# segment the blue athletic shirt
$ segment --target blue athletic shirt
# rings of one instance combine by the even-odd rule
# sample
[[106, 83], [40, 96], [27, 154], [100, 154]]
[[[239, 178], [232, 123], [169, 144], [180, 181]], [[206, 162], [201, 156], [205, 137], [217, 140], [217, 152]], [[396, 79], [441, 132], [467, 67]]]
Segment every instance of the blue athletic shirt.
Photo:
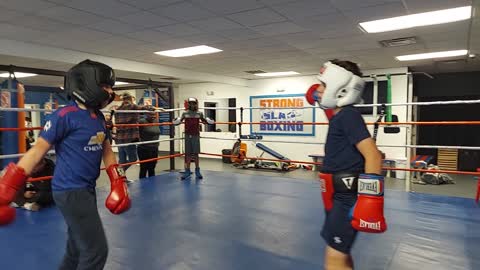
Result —
[[79, 108], [76, 102], [71, 102], [68, 106], [58, 109], [49, 116], [43, 130], [41, 131], [40, 136], [51, 144], [55, 146], [56, 158], [56, 165], [52, 182], [52, 191], [62, 191], [83, 188], [95, 188], [97, 179], [100, 173], [100, 168], [103, 151], [103, 145], [106, 135], [105, 119], [101, 112], [94, 113], [90, 111]]
[[325, 156], [322, 171], [326, 173], [347, 172], [363, 172], [365, 161], [363, 157], [356, 147], [356, 144], [365, 139], [371, 136], [365, 124], [365, 122], [360, 112], [353, 107], [349, 106], [342, 108], [339, 112], [332, 117], [330, 121], [325, 148]]

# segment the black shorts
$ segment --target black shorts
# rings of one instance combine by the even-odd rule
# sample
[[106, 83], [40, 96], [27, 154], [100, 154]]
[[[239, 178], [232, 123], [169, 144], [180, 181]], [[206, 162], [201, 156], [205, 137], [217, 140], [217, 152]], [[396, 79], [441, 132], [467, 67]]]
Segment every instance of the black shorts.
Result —
[[197, 154], [200, 153], [200, 136], [196, 135], [185, 135], [185, 155]]
[[321, 234], [322, 236], [329, 246], [345, 254], [349, 254], [353, 245], [357, 235], [357, 231], [352, 227], [351, 223], [350, 212], [357, 199], [357, 194], [356, 193], [336, 193], [334, 196], [334, 201], [332, 209], [327, 213], [324, 225]]

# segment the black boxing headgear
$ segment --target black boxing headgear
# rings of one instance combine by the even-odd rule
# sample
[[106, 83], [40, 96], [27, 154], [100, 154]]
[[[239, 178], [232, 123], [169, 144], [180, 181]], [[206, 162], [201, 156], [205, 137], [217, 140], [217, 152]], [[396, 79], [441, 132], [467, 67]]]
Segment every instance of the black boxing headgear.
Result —
[[73, 67], [67, 72], [66, 79], [66, 90], [69, 96], [79, 101], [89, 108], [96, 109], [100, 109], [114, 100], [115, 95], [109, 93], [102, 88], [106, 85], [112, 87], [113, 87], [116, 79], [115, 74], [112, 68], [105, 64], [93, 61], [87, 59], [87, 60], [81, 62]]
[[198, 100], [196, 98], [192, 97], [191, 97], [187, 99], [188, 110], [195, 111], [199, 110], [198, 109]]

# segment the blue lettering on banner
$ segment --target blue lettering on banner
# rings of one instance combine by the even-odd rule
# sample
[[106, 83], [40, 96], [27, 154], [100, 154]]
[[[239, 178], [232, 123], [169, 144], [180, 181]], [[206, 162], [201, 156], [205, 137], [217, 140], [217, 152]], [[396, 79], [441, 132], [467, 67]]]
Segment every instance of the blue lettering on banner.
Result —
[[[294, 121], [296, 122], [290, 121], [261, 121], [260, 128], [261, 131], [275, 131], [290, 132], [294, 132], [303, 131], [304, 129], [303, 121]], [[269, 123], [264, 123], [267, 122]]]

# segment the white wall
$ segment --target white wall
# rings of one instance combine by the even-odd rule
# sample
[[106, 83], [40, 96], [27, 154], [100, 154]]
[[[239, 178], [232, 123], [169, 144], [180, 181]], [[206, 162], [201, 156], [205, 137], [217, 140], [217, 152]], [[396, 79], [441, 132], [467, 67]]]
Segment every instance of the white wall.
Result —
[[[311, 85], [318, 82], [315, 76], [303, 76], [295, 77], [255, 80], [249, 81], [247, 87], [227, 85], [215, 83], [183, 84], [175, 91], [175, 100], [182, 101], [190, 96], [197, 97], [201, 105], [205, 101], [227, 98], [236, 98], [237, 107], [250, 107], [250, 96], [265, 95], [280, 95], [304, 93]], [[326, 140], [327, 126], [316, 126], [315, 136], [307, 137], [277, 136], [264, 136], [264, 141], [286, 141], [294, 143], [283, 143], [261, 142], [292, 160], [310, 161], [309, 154], [323, 154], [323, 144]], [[407, 75], [392, 76], [392, 103], [407, 102]], [[222, 140], [202, 139], [201, 147], [203, 152], [220, 154], [222, 149], [231, 149], [235, 140]], [[406, 145], [406, 134], [404, 127], [399, 134], [385, 134], [380, 127], [377, 140], [377, 144]], [[406, 151], [402, 148], [381, 148], [388, 158], [405, 159]], [[368, 71], [363, 72], [368, 75], [372, 73], [378, 74], [407, 72], [407, 68], [382, 70]], [[234, 134], [224, 133], [202, 133], [201, 136], [230, 139], [235, 138]], [[406, 121], [406, 107], [392, 107], [392, 113], [398, 115], [400, 121]], [[249, 142], [247, 156], [258, 156], [261, 152], [253, 144]], [[322, 110], [317, 109], [315, 118], [317, 122], [326, 122], [327, 120]], [[243, 118], [247, 123], [250, 118], [250, 111], [245, 109]], [[249, 134], [250, 126], [242, 126], [242, 134]], [[373, 122], [378, 117], [364, 117], [367, 122]], [[177, 137], [183, 130], [183, 125], [176, 128]], [[181, 141], [177, 141], [177, 150], [182, 150]], [[238, 109], [237, 114], [237, 121], [240, 121], [240, 113]], [[371, 132], [373, 133], [373, 126], [369, 126]], [[207, 92], [213, 92], [213, 95], [207, 95]], [[319, 144], [301, 144], [305, 142]], [[379, 80], [386, 79], [380, 77]]]

